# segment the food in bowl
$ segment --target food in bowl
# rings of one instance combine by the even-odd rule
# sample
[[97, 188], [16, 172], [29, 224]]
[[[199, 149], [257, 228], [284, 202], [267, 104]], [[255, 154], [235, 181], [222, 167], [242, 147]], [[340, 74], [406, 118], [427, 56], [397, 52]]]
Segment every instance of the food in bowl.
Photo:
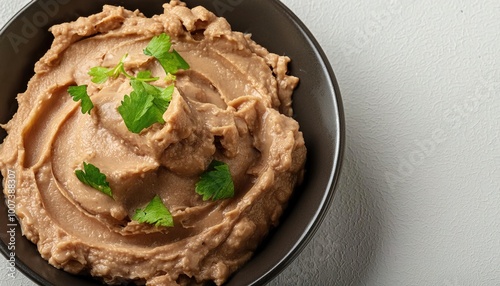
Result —
[[52, 265], [72, 273], [87, 273], [110, 284], [130, 283], [153, 285], [189, 285], [210, 282], [221, 285], [248, 260], [272, 227], [276, 226], [296, 185], [302, 180], [307, 152], [299, 125], [292, 117], [291, 97], [299, 79], [288, 74], [289, 58], [271, 53], [253, 41], [249, 35], [233, 31], [226, 20], [199, 6], [191, 9], [179, 0], [164, 4], [164, 13], [148, 18], [140, 13], [115, 6], [104, 6], [102, 12], [51, 28], [54, 38], [52, 48], [35, 64], [35, 76], [30, 80], [26, 91], [18, 96], [19, 108], [13, 119], [3, 126], [8, 135], [0, 147], [0, 168], [5, 178], [8, 172], [16, 172], [16, 210], [24, 235], [36, 244], [41, 255]]

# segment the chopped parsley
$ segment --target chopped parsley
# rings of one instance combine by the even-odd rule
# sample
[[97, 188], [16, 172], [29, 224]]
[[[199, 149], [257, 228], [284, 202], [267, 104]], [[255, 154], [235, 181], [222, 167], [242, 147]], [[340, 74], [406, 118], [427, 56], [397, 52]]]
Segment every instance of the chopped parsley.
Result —
[[91, 164], [84, 163], [84, 170], [75, 170], [75, 174], [80, 181], [85, 184], [113, 198], [113, 195], [105, 174], [101, 173], [99, 168]]
[[81, 101], [81, 111], [84, 115], [86, 113], [90, 114], [90, 112], [93, 108], [94, 106], [87, 92], [87, 85], [82, 85], [78, 86], [70, 86], [67, 91], [72, 97], [75, 102], [80, 101]]
[[173, 227], [174, 225], [173, 218], [170, 212], [167, 208], [163, 203], [160, 197], [157, 194], [148, 204], [145, 208], [137, 209], [132, 219], [141, 223], [147, 223], [156, 226]]
[[229, 166], [225, 163], [220, 161], [214, 160], [210, 165], [208, 169], [201, 175], [200, 179], [196, 185], [195, 192], [203, 196], [203, 201], [210, 200], [220, 200], [234, 197], [234, 185], [229, 168]]

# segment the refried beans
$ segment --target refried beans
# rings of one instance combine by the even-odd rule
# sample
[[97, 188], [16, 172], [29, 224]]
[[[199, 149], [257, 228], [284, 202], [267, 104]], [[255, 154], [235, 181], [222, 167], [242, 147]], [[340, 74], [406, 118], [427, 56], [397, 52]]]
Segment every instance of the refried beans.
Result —
[[[19, 108], [11, 121], [2, 126], [9, 134], [0, 147], [0, 168], [5, 178], [8, 170], [15, 170], [17, 176], [16, 211], [24, 236], [36, 244], [42, 257], [55, 267], [73, 273], [89, 274], [109, 284], [134, 283], [141, 285], [198, 285], [210, 282], [221, 285], [250, 258], [270, 229], [276, 226], [296, 185], [302, 181], [306, 156], [304, 140], [298, 124], [292, 117], [292, 94], [300, 79], [288, 74], [289, 58], [272, 53], [252, 40], [250, 35], [232, 30], [229, 23], [201, 6], [190, 9], [182, 1], [172, 1], [164, 5], [164, 13], [149, 18], [138, 12], [114, 6], [104, 6], [102, 12], [70, 22], [53, 26], [50, 30], [55, 37], [51, 48], [35, 65], [35, 73], [24, 93], [18, 95]], [[114, 68], [124, 56], [123, 68], [128, 74], [135, 75], [142, 70], [150, 70], [153, 76], [165, 76], [161, 65], [143, 52], [152, 38], [163, 33], [171, 37], [172, 47], [191, 66], [176, 73], [171, 101], [163, 117], [164, 123], [156, 123], [138, 133], [129, 132], [117, 109], [132, 89], [128, 77], [119, 76], [102, 83], [93, 83], [88, 71], [94, 67]], [[194, 191], [200, 177], [214, 160], [227, 163], [234, 186], [234, 196], [219, 200], [206, 200]], [[157, 226], [132, 220], [134, 213], [145, 206], [157, 195], [173, 217], [173, 227]], [[82, 161], [97, 166], [106, 178], [113, 193], [112, 197], [84, 184], [75, 175], [75, 171], [82, 169]], [[81, 105], [68, 94], [68, 87], [86, 85], [88, 94], [94, 106], [90, 114], [80, 112]], [[167, 81], [160, 79], [150, 84], [166, 88]]]

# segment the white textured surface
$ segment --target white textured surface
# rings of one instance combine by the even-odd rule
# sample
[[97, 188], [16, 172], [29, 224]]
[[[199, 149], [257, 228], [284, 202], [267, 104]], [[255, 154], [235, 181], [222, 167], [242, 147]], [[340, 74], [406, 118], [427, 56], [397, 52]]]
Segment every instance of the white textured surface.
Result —
[[[347, 144], [343, 174], [334, 202], [324, 222], [311, 242], [292, 264], [269, 285], [277, 285], [500, 285], [500, 15], [500, 0], [445, 0], [439, 1], [381, 0], [367, 1], [351, 0], [282, 0], [310, 29], [324, 49], [336, 73], [343, 95], [347, 124]], [[4, 24], [26, 1], [0, 0], [0, 24]], [[4, 285], [33, 285], [21, 275], [19, 279], [0, 283]], [[0, 275], [6, 272], [0, 265]]]

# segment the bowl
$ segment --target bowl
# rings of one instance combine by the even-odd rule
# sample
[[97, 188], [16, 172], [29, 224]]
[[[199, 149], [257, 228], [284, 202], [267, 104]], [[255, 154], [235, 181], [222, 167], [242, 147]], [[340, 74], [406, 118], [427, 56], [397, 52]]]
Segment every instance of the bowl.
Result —
[[[311, 239], [322, 221], [333, 198], [341, 167], [344, 143], [344, 120], [340, 93], [334, 74], [322, 49], [304, 24], [279, 0], [186, 0], [188, 7], [202, 5], [216, 14], [226, 18], [234, 30], [252, 34], [254, 40], [276, 54], [285, 55], [291, 57], [290, 73], [302, 79], [293, 97], [294, 118], [300, 123], [308, 151], [304, 183], [295, 191], [279, 226], [272, 231], [256, 252], [252, 259], [233, 275], [226, 285], [264, 285], [289, 265]], [[163, 0], [36, 0], [31, 2], [12, 18], [0, 32], [0, 79], [0, 123], [6, 123], [17, 110], [16, 95], [25, 91], [28, 80], [32, 77], [34, 64], [49, 48], [53, 38], [48, 30], [51, 25], [74, 20], [79, 16], [86, 16], [101, 11], [104, 4], [119, 5], [131, 10], [138, 9], [147, 16], [161, 13]], [[35, 245], [22, 236], [20, 228], [15, 228], [15, 262], [18, 269], [35, 282], [44, 285], [67, 285], [80, 286], [97, 284], [94, 280], [64, 272], [53, 267], [40, 257]], [[7, 222], [8, 208], [3, 202], [0, 206], [0, 251], [8, 259], [11, 252], [9, 246], [11, 222]], [[0, 130], [0, 143], [6, 135], [5, 131]]]

